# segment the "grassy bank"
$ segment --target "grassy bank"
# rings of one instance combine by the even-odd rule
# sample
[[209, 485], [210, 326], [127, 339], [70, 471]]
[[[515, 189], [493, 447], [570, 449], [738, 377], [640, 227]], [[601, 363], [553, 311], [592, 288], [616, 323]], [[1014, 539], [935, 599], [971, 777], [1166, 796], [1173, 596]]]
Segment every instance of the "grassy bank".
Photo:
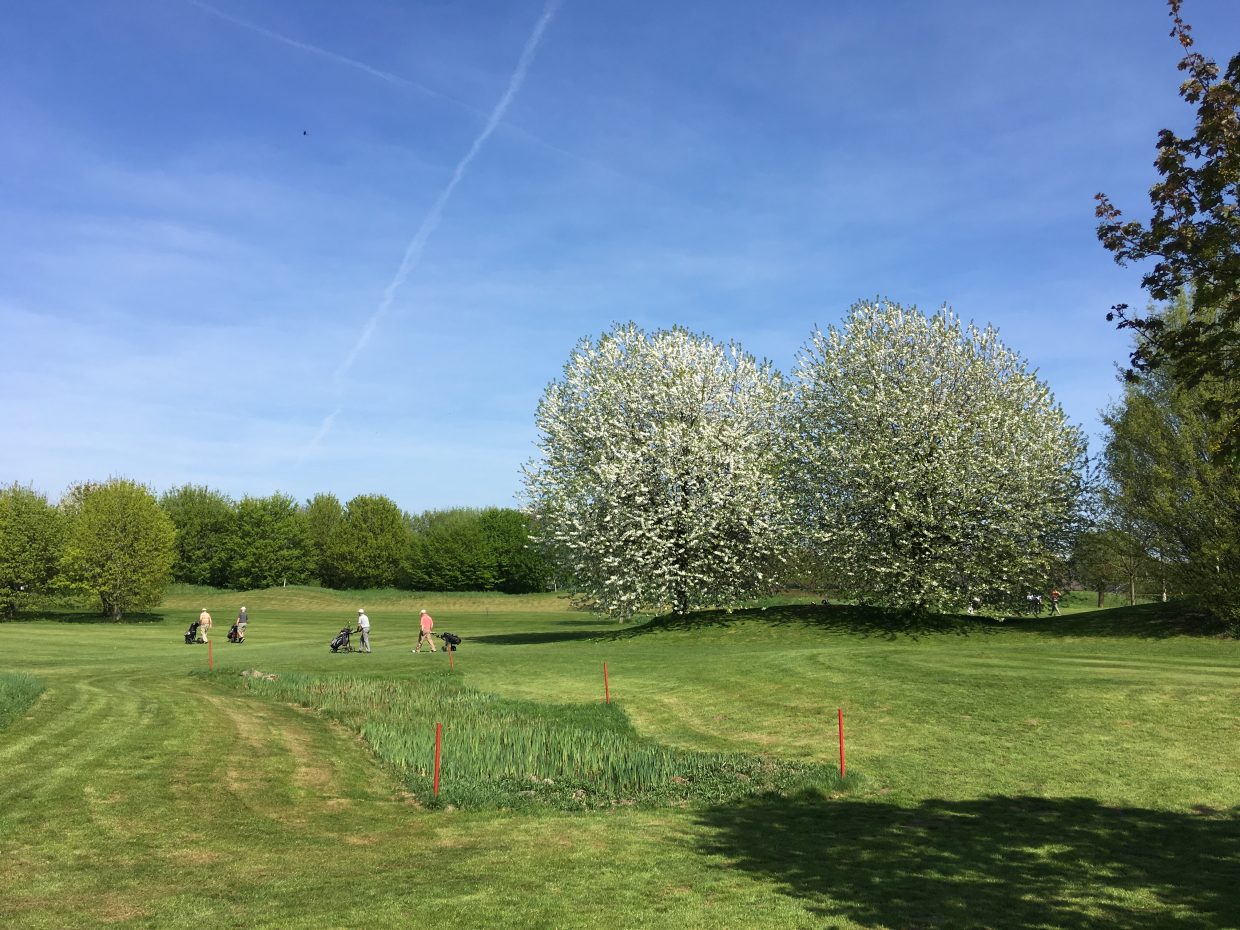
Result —
[[[412, 655], [417, 607], [368, 608], [375, 623], [373, 655], [332, 655], [326, 645], [353, 602], [244, 601], [254, 616], [246, 645], [228, 646], [217, 627], [210, 675], [206, 649], [180, 642], [195, 591], [167, 616], [132, 625], [33, 622], [0, 625], [0, 672], [38, 676], [46, 692], [0, 732], [0, 872], [7, 924], [17, 928], [124, 927], [367, 928], [409, 923], [443, 927], [1025, 927], [1214, 928], [1234, 926], [1240, 903], [1233, 867], [1240, 852], [1240, 643], [1214, 637], [1158, 605], [1029, 621], [912, 620], [858, 608], [794, 605], [624, 627], [571, 611], [430, 605], [439, 625], [466, 638], [450, 672], [444, 653]], [[683, 792], [629, 805], [633, 794], [611, 788], [573, 812], [555, 796], [562, 779], [532, 754], [509, 762], [491, 752], [506, 732], [523, 754], [537, 749], [536, 727], [616, 737], [626, 750], [656, 750], [672, 760], [768, 759], [788, 772], [837, 766], [836, 708], [844, 708], [849, 768], [859, 780], [844, 790], [798, 791], [713, 796], [659, 776]], [[476, 783], [509, 765], [519, 801], [503, 809], [427, 809], [423, 780], [437, 721], [455, 738], [471, 728], [479, 751]], [[622, 716], [602, 706], [604, 660]], [[277, 675], [275, 682], [241, 680], [245, 667]], [[445, 791], [452, 743], [444, 741]]]

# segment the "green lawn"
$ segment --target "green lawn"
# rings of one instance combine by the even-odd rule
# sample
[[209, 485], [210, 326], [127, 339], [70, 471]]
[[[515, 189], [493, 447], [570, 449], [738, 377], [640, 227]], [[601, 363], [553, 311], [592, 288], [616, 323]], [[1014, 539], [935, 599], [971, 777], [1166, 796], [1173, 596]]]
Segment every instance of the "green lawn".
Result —
[[[304, 588], [237, 594], [181, 588], [158, 611], [123, 626], [87, 622], [85, 614], [0, 626], [0, 826], [0, 927], [377, 928], [392, 926], [555, 928], [1023, 927], [1240, 928], [1240, 643], [1193, 633], [1161, 604], [1073, 614], [1059, 620], [913, 622], [860, 608], [799, 605], [618, 627], [569, 610], [559, 598], [330, 592]], [[438, 722], [445, 723], [445, 764], [467, 729], [462, 701], [520, 741], [527, 725], [615, 731], [624, 751], [657, 752], [687, 773], [670, 794], [612, 791], [585, 811], [567, 810], [556, 792], [480, 795], [479, 808], [435, 809], [423, 774]], [[714, 771], [699, 752], [747, 759], [763, 771], [816, 772], [801, 789], [780, 781], [782, 793], [698, 791], [696, 771]], [[450, 672], [444, 653], [411, 655], [420, 606], [466, 639]], [[361, 605], [372, 617], [374, 654], [331, 655], [325, 644]], [[206, 648], [183, 645], [184, 628], [204, 604], [216, 617], [210, 674]], [[836, 712], [844, 708], [850, 778], [843, 785], [821, 776], [838, 766]], [[252, 614], [249, 643], [231, 647], [223, 635], [241, 602]], [[605, 661], [621, 716], [562, 706], [600, 703]], [[274, 683], [241, 678], [249, 667], [278, 676]]]

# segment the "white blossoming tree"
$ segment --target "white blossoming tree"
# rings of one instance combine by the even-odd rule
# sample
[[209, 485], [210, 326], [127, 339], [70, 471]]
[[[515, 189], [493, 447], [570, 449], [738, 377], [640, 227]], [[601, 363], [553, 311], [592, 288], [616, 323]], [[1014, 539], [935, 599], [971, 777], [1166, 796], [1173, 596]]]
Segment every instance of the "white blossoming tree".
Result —
[[777, 443], [773, 442], [787, 394], [778, 373], [732, 344], [726, 346], [679, 328], [647, 334], [631, 323], [576, 345], [560, 380], [549, 385], [537, 410], [541, 456], [525, 469], [525, 489], [541, 542], [581, 596], [623, 620], [641, 609], [670, 608], [679, 614], [707, 604], [725, 606], [772, 589], [781, 556], [787, 497], [781, 486]]
[[931, 317], [883, 300], [856, 304], [840, 328], [814, 333], [798, 358], [796, 398], [788, 434], [800, 525], [819, 555], [830, 586], [868, 603], [938, 611], [960, 610], [975, 596], [989, 612], [1009, 609], [1045, 586], [1054, 560], [1066, 554], [1079, 519], [1085, 440], [1020, 356], [1000, 343], [996, 330], [965, 325], [946, 308]]

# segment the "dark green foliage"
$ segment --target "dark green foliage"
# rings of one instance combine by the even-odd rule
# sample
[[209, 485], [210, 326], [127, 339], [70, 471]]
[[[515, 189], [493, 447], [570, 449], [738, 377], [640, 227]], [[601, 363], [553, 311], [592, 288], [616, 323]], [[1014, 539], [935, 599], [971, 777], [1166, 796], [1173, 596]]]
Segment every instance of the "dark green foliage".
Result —
[[113, 478], [105, 483], [78, 486], [66, 495], [70, 524], [62, 562], [65, 581], [82, 591], [98, 597], [105, 614], [118, 621], [125, 612], [153, 606], [160, 602], [175, 558], [175, 529], [171, 520], [160, 508], [153, 494], [144, 486], [127, 479]]
[[[1189, 27], [1180, 17], [1181, 0], [1168, 0], [1174, 24], [1172, 34], [1186, 52], [1178, 67], [1187, 76], [1179, 91], [1185, 101], [1195, 106], [1197, 121], [1192, 135], [1180, 137], [1167, 128], [1159, 132], [1155, 165], [1162, 179], [1149, 190], [1154, 214], [1148, 222], [1123, 221], [1121, 213], [1104, 194], [1097, 195], [1098, 237], [1120, 265], [1154, 259], [1141, 283], [1155, 301], [1170, 301], [1186, 290], [1194, 295], [1191, 310], [1184, 319], [1171, 320], [1155, 312], [1134, 317], [1126, 305], [1115, 306], [1107, 319], [1118, 318], [1120, 327], [1133, 329], [1139, 337], [1132, 353], [1131, 378], [1166, 364], [1180, 381], [1191, 386], [1205, 381], [1235, 378], [1240, 359], [1240, 53], [1232, 58], [1224, 74], [1214, 62], [1193, 51]], [[1213, 397], [1201, 399], [1212, 416], [1224, 415], [1234, 424], [1236, 409], [1217, 406]]]
[[543, 556], [529, 545], [529, 520], [519, 511], [497, 508], [484, 509], [456, 508], [442, 511], [429, 511], [412, 520], [413, 537], [406, 566], [406, 586], [414, 590], [479, 591], [495, 590], [516, 593], [544, 590], [549, 572]]
[[321, 582], [330, 587], [352, 589], [391, 587], [396, 585], [411, 541], [411, 532], [405, 515], [389, 498], [379, 495], [360, 495], [350, 501], [342, 519], [330, 531], [320, 564]]
[[306, 538], [310, 554], [313, 574], [324, 584], [328, 584], [327, 578], [330, 573], [326, 561], [327, 546], [332, 533], [345, 519], [345, 511], [343, 506], [334, 494], [322, 493], [315, 495], [300, 511], [306, 528]]
[[1240, 631], [1240, 472], [1226, 449], [1228, 426], [1209, 412], [1221, 406], [1235, 410], [1240, 403], [1240, 383], [1204, 382], [1192, 388], [1176, 381], [1168, 371], [1148, 373], [1138, 384], [1127, 384], [1123, 400], [1103, 417], [1111, 432], [1104, 455], [1113, 489], [1109, 500], [1112, 513], [1132, 524], [1147, 527], [1152, 552], [1181, 589], [1201, 608], [1229, 622]]
[[64, 520], [62, 514], [41, 495], [31, 488], [14, 484], [0, 490], [0, 617], [11, 618], [32, 595], [46, 591], [56, 577], [64, 539]]
[[277, 493], [265, 498], [246, 497], [237, 506], [233, 529], [228, 538], [229, 565], [228, 578], [230, 586], [239, 589], [253, 589], [306, 582], [311, 576], [311, 558], [307, 541], [306, 529], [294, 498]]
[[228, 496], [205, 487], [188, 485], [165, 492], [160, 499], [160, 506], [170, 518], [177, 530], [176, 557], [172, 571], [172, 577], [175, 582], [222, 587], [228, 585], [229, 557], [228, 542], [235, 518], [235, 504]]
[[490, 508], [482, 511], [479, 520], [486, 546], [494, 555], [498, 578], [497, 589], [506, 593], [529, 593], [545, 590], [549, 573], [546, 559], [538, 548], [530, 543], [531, 523], [527, 514], [512, 509]]

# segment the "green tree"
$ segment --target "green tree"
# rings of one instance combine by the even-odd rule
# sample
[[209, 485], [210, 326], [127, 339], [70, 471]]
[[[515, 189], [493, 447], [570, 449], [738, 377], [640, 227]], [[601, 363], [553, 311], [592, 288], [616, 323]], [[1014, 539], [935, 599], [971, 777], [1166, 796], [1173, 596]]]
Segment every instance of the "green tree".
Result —
[[453, 508], [445, 510], [427, 512], [412, 521], [413, 534], [409, 545], [406, 569], [406, 586], [416, 590], [457, 591], [495, 590], [500, 580], [496, 556], [484, 531], [479, 510], [472, 508]]
[[1071, 564], [1076, 580], [1089, 590], [1096, 591], [1098, 608], [1104, 607], [1106, 593], [1127, 587], [1130, 605], [1136, 602], [1138, 583], [1149, 575], [1152, 561], [1141, 541], [1119, 530], [1105, 528], [1083, 532], [1076, 541], [1073, 551]]
[[15, 484], [0, 489], [0, 616], [12, 618], [32, 595], [46, 591], [57, 576], [64, 540], [64, 521], [60, 512], [41, 494], [28, 487]]
[[345, 519], [345, 509], [336, 496], [329, 493], [321, 493], [314, 496], [300, 511], [306, 530], [306, 537], [313, 573], [323, 585], [330, 587], [338, 586], [332, 577], [326, 558], [328, 542], [333, 532]]
[[[1159, 369], [1126, 386], [1123, 399], [1103, 416], [1109, 432], [1104, 458], [1114, 491], [1111, 504], [1129, 519], [1147, 525], [1158, 560], [1187, 599], [1240, 630], [1240, 471], [1226, 448], [1228, 425], [1210, 413], [1215, 409], [1240, 405], [1240, 386], [1233, 382], [1203, 381], [1192, 387], [1176, 379], [1170, 371]], [[1164, 311], [1174, 325], [1176, 315], [1187, 311], [1184, 300]]]
[[62, 563], [65, 579], [82, 590], [99, 597], [104, 613], [119, 622], [125, 612], [157, 605], [169, 580], [175, 556], [175, 528], [170, 518], [163, 512], [149, 488], [127, 479], [113, 478], [101, 484], [80, 485], [66, 494], [67, 509], [71, 517]]
[[[1180, 16], [1181, 0], [1168, 0], [1174, 36], [1186, 52], [1178, 67], [1187, 76], [1180, 88], [1182, 98], [1197, 109], [1194, 134], [1182, 137], [1168, 129], [1159, 131], [1155, 166], [1162, 179], [1149, 190], [1154, 215], [1145, 223], [1126, 220], [1105, 194], [1097, 194], [1098, 237], [1119, 264], [1153, 259], [1141, 282], [1155, 302], [1173, 301], [1185, 290], [1194, 295], [1187, 316], [1173, 321], [1157, 311], [1134, 316], [1126, 305], [1115, 305], [1107, 319], [1118, 319], [1120, 328], [1130, 328], [1138, 335], [1131, 357], [1130, 378], [1167, 364], [1176, 378], [1190, 387], [1203, 381], [1235, 378], [1240, 357], [1240, 54], [1235, 55], [1222, 75], [1216, 63], [1194, 51], [1189, 27]], [[1198, 399], [1207, 414], [1227, 417], [1234, 428], [1236, 409], [1217, 406], [1217, 399], [1208, 396]]]
[[497, 579], [496, 588], [507, 593], [525, 593], [545, 590], [550, 573], [545, 555], [531, 539], [533, 528], [530, 516], [520, 511], [508, 508], [487, 508], [479, 516], [480, 528], [487, 550], [492, 553]]
[[406, 517], [397, 505], [388, 498], [380, 495], [360, 495], [349, 501], [343, 518], [330, 533], [324, 555], [324, 575], [334, 587], [356, 589], [396, 586], [411, 540], [411, 533]]
[[187, 485], [165, 492], [160, 498], [160, 506], [172, 521], [177, 531], [177, 556], [172, 569], [173, 580], [184, 583], [222, 587], [227, 585], [229, 565], [228, 541], [235, 516], [235, 505], [229, 497], [208, 487]]
[[288, 583], [303, 583], [309, 579], [311, 572], [311, 558], [306, 536], [306, 527], [294, 498], [278, 493], [262, 498], [246, 496], [237, 506], [233, 529], [228, 540], [229, 562], [228, 585], [241, 590], [270, 587]]
[[965, 326], [946, 309], [930, 317], [885, 301], [856, 304], [841, 329], [815, 333], [799, 357], [797, 403], [787, 431], [791, 481], [796, 485], [800, 523], [824, 565], [823, 580], [830, 588], [871, 603], [928, 610], [961, 610], [974, 595], [990, 608], [1019, 608], [1027, 591], [1042, 589], [1059, 559], [1067, 557], [1081, 518], [1085, 440], [1023, 360], [1000, 342], [994, 329]]

